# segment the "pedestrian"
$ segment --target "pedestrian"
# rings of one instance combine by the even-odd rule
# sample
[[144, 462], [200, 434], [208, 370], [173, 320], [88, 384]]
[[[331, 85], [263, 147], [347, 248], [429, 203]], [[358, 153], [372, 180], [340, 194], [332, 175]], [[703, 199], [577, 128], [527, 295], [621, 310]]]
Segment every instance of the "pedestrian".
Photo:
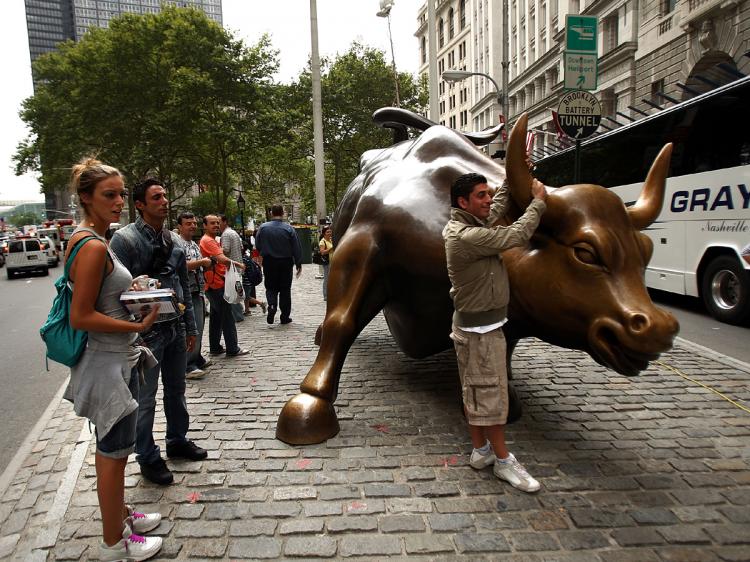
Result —
[[284, 213], [282, 205], [272, 205], [271, 210], [271, 220], [262, 224], [256, 234], [256, 244], [261, 256], [268, 307], [267, 318], [267, 324], [273, 324], [277, 310], [280, 309], [280, 324], [287, 324], [292, 322], [291, 313], [291, 289], [293, 274], [293, 268], [296, 267], [297, 277], [301, 274], [301, 246], [295, 230], [288, 224], [283, 222]]
[[527, 244], [535, 230], [546, 207], [546, 190], [538, 180], [533, 180], [531, 191], [533, 199], [524, 214], [509, 226], [490, 226], [506, 213], [509, 203], [509, 190], [505, 182], [492, 197], [486, 177], [470, 172], [457, 178], [451, 188], [451, 218], [443, 230], [449, 278], [452, 286], [450, 293], [455, 307], [451, 337], [456, 351], [464, 408], [473, 446], [470, 462], [471, 468], [480, 469], [492, 465], [495, 476], [526, 492], [536, 492], [541, 486], [506, 447], [505, 428], [508, 412], [508, 382], [506, 364], [506, 344], [502, 328], [507, 319], [509, 296], [508, 275], [501, 254], [505, 250]]
[[243, 262], [245, 266], [242, 279], [243, 288], [245, 296], [244, 303], [244, 315], [248, 316], [251, 314], [250, 307], [260, 306], [264, 315], [267, 311], [267, 303], [256, 298], [254, 288], [262, 279], [262, 275], [260, 267], [257, 263], [257, 258], [253, 258], [252, 251], [252, 245], [248, 242], [243, 243]]
[[[235, 320], [232, 315], [231, 305], [224, 298], [226, 268], [231, 264], [244, 271], [244, 262], [231, 260], [223, 253], [222, 248], [215, 238], [220, 234], [221, 225], [220, 218], [216, 215], [208, 215], [203, 218], [204, 234], [199, 244], [202, 255], [210, 259], [211, 265], [205, 272], [205, 292], [210, 304], [209, 329], [209, 354], [214, 355], [219, 355], [225, 352], [227, 357], [239, 356], [249, 353], [248, 349], [239, 347]], [[222, 333], [226, 348], [221, 346]]]
[[211, 259], [202, 256], [199, 246], [193, 239], [197, 229], [197, 221], [193, 213], [187, 211], [181, 213], [177, 218], [178, 228], [183, 250], [186, 256], [191, 298], [196, 325], [196, 342], [194, 348], [187, 356], [186, 379], [201, 379], [206, 375], [205, 370], [211, 365], [212, 361], [204, 357], [201, 352], [202, 340], [205, 322], [204, 279], [203, 269], [211, 266]]
[[139, 386], [139, 363], [155, 361], [149, 350], [136, 346], [138, 333], [148, 330], [156, 319], [159, 310], [155, 307], [137, 322], [124, 310], [119, 301], [120, 294], [130, 289], [133, 277], [110, 250], [105, 236], [111, 222], [118, 222], [127, 197], [122, 176], [118, 170], [93, 159], [85, 159], [73, 167], [72, 184], [83, 211], [83, 221], [72, 234], [67, 246], [66, 262], [73, 248], [82, 243], [70, 266], [69, 277], [72, 293], [70, 319], [71, 327], [88, 332], [87, 345], [79, 361], [71, 370], [70, 381], [64, 397], [73, 402], [76, 414], [87, 417], [95, 426], [96, 448], [95, 456], [96, 486], [103, 527], [103, 539], [99, 548], [99, 560], [144, 560], [155, 555], [162, 547], [162, 538], [140, 536], [160, 525], [160, 513], [142, 514], [124, 503], [125, 469], [129, 455], [135, 449]]
[[[243, 241], [239, 234], [229, 226], [228, 220], [226, 214], [220, 215], [221, 227], [221, 245], [224, 255], [235, 262], [243, 263]], [[243, 310], [244, 311], [243, 303], [231, 304], [232, 315], [236, 323], [244, 320]]]
[[323, 270], [323, 280], [322, 284], [323, 292], [323, 300], [327, 302], [327, 296], [328, 292], [327, 288], [330, 265], [330, 260], [333, 256], [332, 229], [330, 225], [322, 226], [322, 231], [319, 240], [319, 248], [321, 259], [321, 266]]
[[136, 185], [133, 191], [133, 199], [139, 215], [134, 223], [129, 224], [114, 233], [111, 244], [113, 251], [134, 277], [145, 275], [158, 281], [162, 288], [172, 289], [183, 313], [173, 319], [157, 323], [141, 336], [160, 364], [145, 371], [143, 384], [140, 390], [136, 446], [137, 459], [143, 477], [156, 484], [167, 485], [173, 482], [173, 475], [162, 458], [159, 446], [154, 442], [153, 431], [158, 386], [160, 375], [163, 387], [163, 402], [166, 421], [166, 453], [168, 457], [197, 461], [207, 458], [207, 451], [186, 438], [190, 423], [185, 396], [187, 353], [193, 351], [197, 334], [185, 256], [180, 237], [163, 226], [170, 209], [166, 191], [160, 181], [150, 178]]

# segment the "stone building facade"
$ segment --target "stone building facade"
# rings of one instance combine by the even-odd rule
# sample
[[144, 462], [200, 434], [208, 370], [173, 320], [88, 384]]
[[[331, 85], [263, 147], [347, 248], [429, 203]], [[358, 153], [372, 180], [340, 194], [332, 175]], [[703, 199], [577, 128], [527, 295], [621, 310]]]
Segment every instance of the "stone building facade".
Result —
[[[735, 79], [742, 73], [750, 74], [750, 0], [429, 0], [436, 2], [437, 26], [462, 5], [467, 14], [460, 41], [468, 44], [467, 56], [457, 61], [448, 57], [456, 42], [438, 45], [438, 74], [451, 68], [488, 74], [501, 83], [502, 68], [501, 51], [503, 9], [508, 23], [508, 111], [507, 119], [512, 124], [523, 111], [529, 114], [529, 127], [538, 133], [534, 142], [538, 157], [549, 152], [557, 142], [552, 114], [565, 90], [562, 61], [565, 48], [565, 21], [568, 14], [595, 15], [598, 19], [598, 83], [595, 93], [603, 107], [602, 131], [657, 111], [654, 105], [663, 106], [683, 100]], [[440, 122], [460, 130], [479, 130], [497, 124], [502, 109], [491, 83], [483, 77], [472, 77], [457, 85], [445, 84], [440, 78], [438, 86], [441, 103], [456, 88], [470, 81], [469, 96], [457, 107], [440, 105]], [[418, 11], [419, 24], [416, 34], [422, 45], [422, 73], [427, 73], [427, 4]], [[452, 117], [468, 108], [468, 114], [455, 125]]]

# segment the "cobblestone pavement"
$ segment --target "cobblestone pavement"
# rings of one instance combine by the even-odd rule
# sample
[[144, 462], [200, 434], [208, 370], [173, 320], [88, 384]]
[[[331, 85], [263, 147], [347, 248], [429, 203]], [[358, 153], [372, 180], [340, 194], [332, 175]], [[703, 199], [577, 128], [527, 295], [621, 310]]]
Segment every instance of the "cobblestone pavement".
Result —
[[[347, 358], [337, 403], [342, 433], [324, 444], [294, 448], [274, 439], [276, 418], [285, 401], [294, 394], [317, 353], [312, 338], [325, 310], [313, 266], [306, 266], [303, 277], [294, 284], [293, 324], [269, 327], [259, 311], [239, 325], [240, 341], [254, 350], [242, 358], [220, 358], [204, 380], [188, 382], [188, 399], [192, 420], [190, 437], [211, 451], [207, 461], [196, 463], [168, 461], [176, 476], [175, 485], [162, 488], [143, 481], [132, 459], [127, 468], [127, 498], [143, 510], [159, 509], [166, 519], [155, 532], [166, 539], [161, 559], [274, 559], [336, 557], [499, 560], [644, 561], [750, 560], [750, 415], [713, 392], [681, 377], [673, 368], [749, 406], [750, 367], [682, 341], [640, 377], [624, 378], [597, 365], [586, 355], [534, 341], [523, 342], [514, 355], [515, 383], [524, 401], [524, 419], [509, 429], [510, 447], [542, 484], [540, 493], [528, 496], [493, 478], [490, 469], [475, 471], [468, 466], [469, 439], [460, 413], [455, 358], [448, 352], [422, 361], [408, 359], [397, 350], [380, 316], [358, 338]], [[0, 558], [27, 560], [96, 560], [100, 528], [90, 431], [63, 400], [50, 419], [0, 501]], [[156, 437], [163, 440], [164, 420], [159, 412]]]

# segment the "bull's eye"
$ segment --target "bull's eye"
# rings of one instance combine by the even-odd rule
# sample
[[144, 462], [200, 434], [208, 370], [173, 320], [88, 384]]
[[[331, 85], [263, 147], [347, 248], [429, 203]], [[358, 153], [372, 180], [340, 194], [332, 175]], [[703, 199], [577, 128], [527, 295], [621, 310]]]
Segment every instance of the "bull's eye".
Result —
[[575, 246], [574, 247], [574, 252], [577, 259], [581, 262], [588, 265], [601, 266], [601, 262], [593, 247], [592, 247], [587, 244], [580, 244]]

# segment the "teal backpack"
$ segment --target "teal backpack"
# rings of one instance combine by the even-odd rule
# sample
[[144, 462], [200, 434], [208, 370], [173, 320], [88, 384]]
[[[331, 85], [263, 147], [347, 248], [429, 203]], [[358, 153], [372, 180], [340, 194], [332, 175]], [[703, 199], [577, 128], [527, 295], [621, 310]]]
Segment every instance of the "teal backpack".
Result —
[[72, 292], [68, 284], [69, 269], [76, 255], [82, 246], [89, 240], [95, 239], [95, 236], [86, 236], [78, 241], [72, 250], [66, 262], [63, 275], [55, 283], [57, 292], [47, 319], [40, 331], [41, 338], [46, 344], [46, 357], [64, 365], [71, 367], [77, 364], [86, 346], [88, 336], [87, 332], [74, 329], [70, 323], [70, 308], [72, 296]]

